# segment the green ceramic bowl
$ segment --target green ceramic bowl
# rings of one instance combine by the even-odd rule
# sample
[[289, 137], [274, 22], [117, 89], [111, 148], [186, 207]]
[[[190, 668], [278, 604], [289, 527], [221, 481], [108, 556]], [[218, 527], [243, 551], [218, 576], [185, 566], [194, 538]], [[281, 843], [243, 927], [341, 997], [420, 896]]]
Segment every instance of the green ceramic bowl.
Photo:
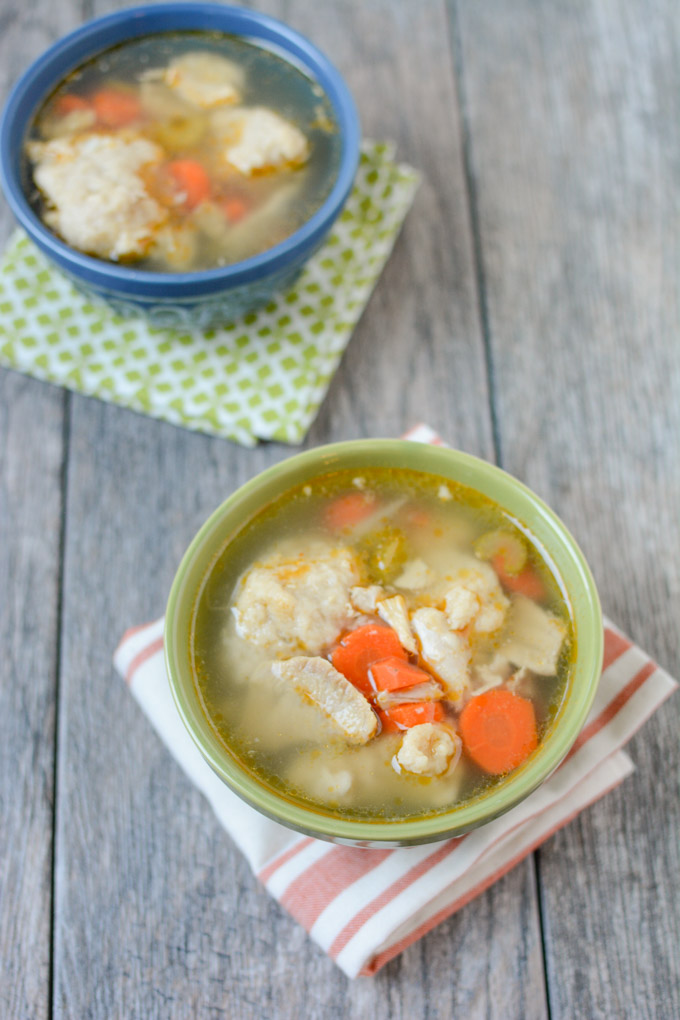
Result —
[[[574, 539], [554, 513], [523, 484], [491, 464], [458, 451], [401, 440], [361, 440], [320, 447], [285, 460], [246, 483], [214, 512], [192, 541], [180, 565], [168, 599], [165, 629], [165, 655], [172, 691], [183, 722], [209, 765], [234, 792], [263, 814], [297, 831], [329, 841], [367, 847], [390, 847], [432, 842], [461, 834], [486, 823], [518, 804], [549, 776], [569, 751], [582, 727], [596, 691], [602, 665], [603, 629], [598, 595], [589, 568]], [[241, 526], [281, 493], [329, 471], [345, 468], [363, 470], [375, 465], [420, 470], [462, 483], [490, 497], [529, 531], [559, 579], [572, 611], [577, 650], [574, 669], [562, 706], [539, 748], [521, 767], [481, 797], [446, 813], [401, 821], [353, 821], [290, 800], [258, 780], [221, 742], [204, 712], [193, 676], [190, 655], [192, 619], [200, 585], [212, 564]]]

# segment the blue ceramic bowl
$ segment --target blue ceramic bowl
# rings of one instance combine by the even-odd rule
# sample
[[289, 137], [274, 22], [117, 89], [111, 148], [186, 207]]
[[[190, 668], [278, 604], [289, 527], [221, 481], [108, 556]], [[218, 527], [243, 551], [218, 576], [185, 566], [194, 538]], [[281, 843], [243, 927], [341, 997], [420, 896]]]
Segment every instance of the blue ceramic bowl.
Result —
[[[293, 29], [269, 17], [249, 10], [210, 3], [182, 2], [130, 8], [91, 21], [57, 42], [30, 66], [12, 91], [0, 122], [0, 177], [8, 201], [20, 224], [44, 254], [90, 296], [106, 300], [119, 314], [144, 314], [154, 325], [207, 328], [227, 321], [268, 301], [273, 293], [291, 284], [304, 264], [322, 242], [342, 208], [351, 190], [359, 157], [359, 122], [352, 98], [338, 71], [317, 48]], [[286, 240], [263, 253], [227, 267], [188, 273], [153, 273], [92, 258], [66, 245], [43, 224], [30, 205], [22, 185], [21, 166], [23, 145], [29, 125], [42, 102], [64, 77], [93, 56], [127, 40], [156, 33], [179, 30], [212, 30], [245, 37], [291, 61], [322, 87], [334, 110], [342, 142], [338, 174], [329, 196], [309, 220]]]

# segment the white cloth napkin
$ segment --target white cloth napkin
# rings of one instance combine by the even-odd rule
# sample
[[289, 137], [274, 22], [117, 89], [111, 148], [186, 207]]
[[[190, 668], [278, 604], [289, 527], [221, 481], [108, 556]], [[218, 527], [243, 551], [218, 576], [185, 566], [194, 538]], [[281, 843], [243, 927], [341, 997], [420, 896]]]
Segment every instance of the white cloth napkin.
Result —
[[[463, 837], [424, 846], [394, 850], [372, 850], [343, 847], [305, 837], [261, 816], [232, 793], [209, 768], [183, 726], [172, 697], [163, 658], [163, 618], [125, 633], [113, 661], [155, 729], [183, 769], [208, 800], [217, 817], [247, 859], [255, 875], [349, 977], [374, 974], [384, 964], [511, 869], [543, 841], [619, 783], [633, 771], [633, 763], [621, 749], [678, 684], [609, 622], [605, 621], [605, 651], [602, 678], [587, 722], [567, 758], [544, 784], [510, 812]], [[427, 426], [420, 426], [407, 436], [419, 442], [442, 442]]]

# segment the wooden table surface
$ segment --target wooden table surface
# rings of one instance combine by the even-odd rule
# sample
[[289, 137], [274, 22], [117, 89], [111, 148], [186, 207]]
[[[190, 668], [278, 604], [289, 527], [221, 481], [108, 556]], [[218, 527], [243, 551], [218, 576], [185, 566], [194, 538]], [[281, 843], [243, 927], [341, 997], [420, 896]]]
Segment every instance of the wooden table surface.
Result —
[[[680, 1016], [680, 876], [678, 757], [680, 698], [671, 699], [628, 746], [638, 770], [621, 787], [582, 814], [506, 877], [371, 978], [349, 982], [257, 883], [205, 804], [179, 770], [112, 669], [111, 654], [125, 627], [159, 616], [180, 555], [205, 516], [237, 485], [291, 452], [278, 444], [249, 451], [7, 372], [0, 374], [0, 630], [2, 674], [0, 693], [0, 1016], [10, 1018], [365, 1018], [675, 1018]], [[356, 97], [366, 135], [396, 140], [400, 157], [423, 170], [423, 183], [405, 227], [304, 446], [345, 438], [397, 434], [424, 418], [459, 448], [498, 462], [544, 496], [572, 529], [594, 569], [605, 612], [670, 671], [679, 676], [680, 340], [678, 210], [680, 187], [680, 11], [676, 0], [513, 0], [263, 0], [255, 5], [304, 31], [338, 63]], [[84, 20], [119, 5], [106, 0], [4, 0], [0, 44], [2, 93], [49, 43]], [[12, 218], [3, 202], [0, 225], [5, 240]]]

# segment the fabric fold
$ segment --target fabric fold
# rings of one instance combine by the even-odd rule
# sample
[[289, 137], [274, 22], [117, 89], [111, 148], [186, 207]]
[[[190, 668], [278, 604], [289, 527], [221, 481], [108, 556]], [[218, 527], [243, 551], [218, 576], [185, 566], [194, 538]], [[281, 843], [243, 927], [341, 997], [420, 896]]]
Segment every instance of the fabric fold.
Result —
[[382, 965], [503, 875], [571, 819], [626, 778], [634, 766], [622, 748], [678, 685], [607, 620], [605, 627], [605, 667], [601, 683], [583, 731], [565, 761], [541, 787], [505, 815], [463, 837], [424, 846], [394, 850], [370, 850], [339, 846], [302, 836], [260, 815], [237, 797], [212, 772], [185, 729], [174, 704], [165, 669], [163, 650], [163, 619], [126, 633], [114, 657], [114, 664], [159, 735], [187, 775], [208, 800], [217, 818], [247, 859], [257, 878], [350, 977], [375, 973]]
[[290, 288], [278, 294], [266, 306], [216, 330], [158, 329], [137, 318], [124, 319], [78, 292], [64, 275], [54, 269], [23, 232], [16, 231], [0, 262], [0, 364], [39, 378], [190, 429], [228, 438], [249, 447], [260, 439], [299, 444], [312, 423], [354, 329], [388, 259], [418, 187], [419, 173], [409, 166], [396, 163], [392, 143], [364, 141], [353, 191], [326, 241]]

